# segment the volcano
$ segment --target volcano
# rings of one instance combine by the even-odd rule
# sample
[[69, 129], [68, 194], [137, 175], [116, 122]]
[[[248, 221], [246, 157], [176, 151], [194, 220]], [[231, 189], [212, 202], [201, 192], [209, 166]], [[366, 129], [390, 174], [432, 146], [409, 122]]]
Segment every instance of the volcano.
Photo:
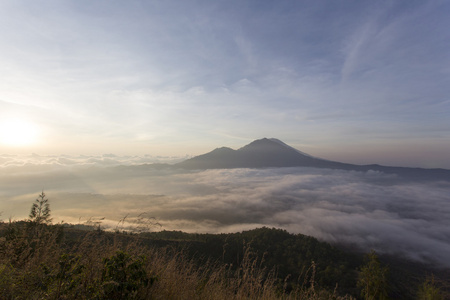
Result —
[[205, 154], [197, 156], [174, 165], [177, 168], [193, 170], [216, 169], [249, 168], [270, 168], [293, 167], [301, 167], [322, 168], [348, 170], [367, 172], [369, 170], [398, 175], [402, 178], [424, 180], [450, 180], [450, 170], [442, 169], [430, 169], [399, 167], [383, 166], [375, 164], [367, 165], [358, 165], [339, 162], [318, 158], [300, 151], [275, 138], [265, 138], [256, 140], [245, 146], [236, 150], [226, 147], [217, 148], [214, 150]]
[[255, 141], [237, 150], [226, 147], [222, 147], [205, 154], [197, 156], [177, 164], [178, 167], [189, 169], [206, 169], [229, 168], [264, 168], [293, 167], [299, 166], [308, 167], [333, 168], [341, 168], [345, 169], [351, 167], [351, 165], [317, 158], [302, 152], [290, 146], [275, 138], [264, 138]]

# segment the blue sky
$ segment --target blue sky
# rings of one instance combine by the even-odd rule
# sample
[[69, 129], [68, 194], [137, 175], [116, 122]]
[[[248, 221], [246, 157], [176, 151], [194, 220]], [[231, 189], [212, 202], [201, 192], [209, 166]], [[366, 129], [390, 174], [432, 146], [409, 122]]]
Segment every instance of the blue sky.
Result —
[[0, 153], [39, 153], [96, 154], [100, 153], [173, 155], [200, 154], [221, 146], [237, 148], [261, 137], [275, 137], [311, 155], [348, 162], [450, 168], [450, 2], [446, 1], [76, 1], [0, 1], [0, 120], [13, 119], [13, 123], [0, 123], [0, 131], [13, 130], [9, 124], [27, 124], [35, 129], [33, 141], [19, 144], [0, 142]]

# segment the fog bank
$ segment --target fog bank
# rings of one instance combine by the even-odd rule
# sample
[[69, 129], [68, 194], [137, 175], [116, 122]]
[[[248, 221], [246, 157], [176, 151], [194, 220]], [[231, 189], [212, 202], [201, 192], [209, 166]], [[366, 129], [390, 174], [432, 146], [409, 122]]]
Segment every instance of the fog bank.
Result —
[[114, 167], [103, 167], [98, 164], [87, 164], [79, 161], [75, 164], [28, 164], [0, 167], [0, 208], [3, 220], [25, 218], [33, 201], [43, 189], [50, 200], [54, 220], [79, 223], [102, 218], [101, 227], [112, 230], [125, 215], [130, 222], [139, 215], [155, 217], [165, 230], [180, 230], [188, 232], [234, 232], [264, 226], [283, 228], [293, 233], [301, 233], [334, 243], [354, 244], [366, 250], [373, 249], [380, 252], [401, 254], [417, 260], [433, 261], [450, 267], [450, 181], [442, 181], [422, 183], [405, 181], [394, 174], [386, 174], [374, 171], [362, 172], [305, 168], [209, 170], [192, 172], [166, 169], [157, 170], [144, 166]]

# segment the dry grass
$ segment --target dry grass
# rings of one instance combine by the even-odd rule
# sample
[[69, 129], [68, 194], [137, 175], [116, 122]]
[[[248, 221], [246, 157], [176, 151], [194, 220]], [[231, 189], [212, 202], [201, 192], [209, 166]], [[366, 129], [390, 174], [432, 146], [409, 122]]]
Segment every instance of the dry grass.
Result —
[[[0, 223], [0, 299], [342, 299], [334, 293], [319, 289], [314, 282], [315, 269], [314, 264], [306, 271], [308, 280], [298, 284], [288, 292], [273, 270], [265, 270], [263, 261], [259, 261], [248, 246], [245, 250], [245, 254], [239, 266], [226, 265], [214, 262], [208, 262], [200, 265], [195, 261], [186, 257], [182, 252], [175, 252], [169, 248], [154, 248], [143, 246], [138, 235], [128, 236], [117, 233], [106, 233], [100, 230], [88, 232], [73, 231], [66, 233], [66, 239], [61, 239], [62, 226], [35, 225], [29, 222]], [[119, 253], [125, 253], [129, 258], [128, 262], [114, 268], [127, 276], [126, 283], [109, 276], [105, 259], [117, 258]]]

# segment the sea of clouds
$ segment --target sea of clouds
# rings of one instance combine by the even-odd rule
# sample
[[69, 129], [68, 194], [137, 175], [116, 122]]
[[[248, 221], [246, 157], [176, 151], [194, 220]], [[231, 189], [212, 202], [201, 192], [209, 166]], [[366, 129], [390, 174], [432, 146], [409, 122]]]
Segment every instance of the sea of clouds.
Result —
[[[190, 171], [171, 169], [157, 169], [141, 164], [154, 162], [177, 161], [177, 158], [122, 157], [108, 155], [99, 157], [67, 156], [21, 158], [17, 157], [0, 156], [0, 217], [4, 220], [26, 218], [32, 203], [43, 189], [50, 201], [54, 222], [86, 223], [90, 220], [101, 220], [99, 224], [105, 229], [130, 228], [138, 216], [153, 217], [162, 227], [156, 226], [152, 229], [179, 230], [190, 232], [235, 232], [264, 226], [282, 228], [290, 232], [310, 235], [324, 241], [343, 244], [366, 250], [372, 249], [384, 253], [398, 254], [421, 261], [432, 261], [450, 268], [450, 179], [432, 182], [407, 181], [394, 174], [389, 174], [373, 171], [363, 172], [307, 168], [241, 169]], [[128, 222], [118, 222], [125, 217]]]
[[171, 156], [154, 156], [150, 155], [136, 156], [120, 156], [113, 154], [91, 155], [40, 155], [38, 154], [22, 155], [0, 154], [0, 168], [28, 166], [48, 166], [58, 167], [67, 166], [107, 166], [130, 165], [134, 165], [158, 163], [175, 163], [190, 158], [187, 156], [183, 157]]

